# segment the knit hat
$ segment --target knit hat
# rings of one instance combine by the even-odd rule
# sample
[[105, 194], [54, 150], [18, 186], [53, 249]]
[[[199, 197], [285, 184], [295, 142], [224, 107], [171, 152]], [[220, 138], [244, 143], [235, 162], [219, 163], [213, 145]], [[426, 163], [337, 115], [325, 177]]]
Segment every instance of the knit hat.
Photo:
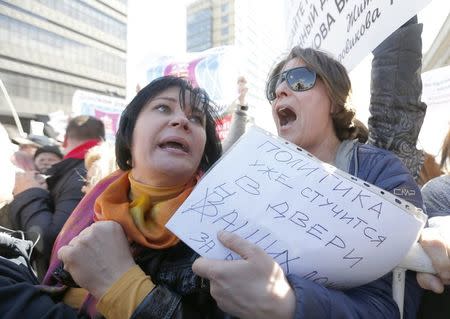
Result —
[[56, 155], [61, 159], [63, 158], [63, 155], [61, 151], [58, 146], [54, 145], [46, 145], [37, 149], [34, 156], [34, 159], [36, 159], [39, 154], [44, 153], [52, 153]]

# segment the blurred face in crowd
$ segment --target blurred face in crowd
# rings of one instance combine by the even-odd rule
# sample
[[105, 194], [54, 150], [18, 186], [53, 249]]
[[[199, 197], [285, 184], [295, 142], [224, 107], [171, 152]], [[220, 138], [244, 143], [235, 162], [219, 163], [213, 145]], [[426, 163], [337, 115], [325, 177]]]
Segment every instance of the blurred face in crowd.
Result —
[[197, 171], [204, 152], [206, 140], [205, 121], [205, 114], [201, 110], [193, 108], [189, 103], [190, 99], [188, 92], [185, 98], [186, 104], [183, 110], [180, 101], [180, 88], [172, 87], [163, 91], [150, 100], [140, 113], [137, 119], [133, 134], [131, 151], [132, 155], [132, 175], [139, 182], [154, 186], [173, 186], [185, 184]]
[[30, 144], [20, 144], [19, 146], [19, 150], [23, 151], [32, 156], [34, 156], [35, 153], [38, 148], [37, 146]]
[[45, 152], [40, 154], [35, 158], [34, 162], [37, 170], [42, 173], [46, 173], [47, 171], [52, 165], [57, 163], [61, 161], [61, 158], [56, 155], [57, 154], [51, 153], [45, 153]]
[[7, 204], [13, 198], [12, 193], [15, 183], [15, 177], [16, 169], [13, 164], [11, 160], [15, 149], [9, 138], [6, 130], [0, 122], [0, 147], [2, 151], [2, 156], [0, 156], [0, 175], [2, 179], [2, 182], [0, 186], [0, 208]]
[[[272, 104], [272, 113], [277, 129], [279, 135], [291, 142], [307, 150], [313, 154], [325, 139], [335, 136], [331, 114], [332, 110], [332, 103], [327, 93], [325, 85], [318, 76], [313, 87], [304, 91], [294, 91], [288, 85], [286, 80], [279, 82], [275, 91], [276, 97]], [[287, 71], [293, 68], [307, 66], [301, 59], [295, 58], [287, 62], [284, 66], [281, 72]]]

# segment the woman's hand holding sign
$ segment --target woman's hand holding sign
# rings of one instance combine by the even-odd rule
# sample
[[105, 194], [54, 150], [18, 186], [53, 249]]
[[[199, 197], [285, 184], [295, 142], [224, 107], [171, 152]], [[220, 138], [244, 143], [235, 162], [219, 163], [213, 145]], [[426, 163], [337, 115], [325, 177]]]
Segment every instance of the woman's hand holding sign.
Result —
[[420, 243], [431, 259], [433, 266], [437, 273], [437, 275], [422, 273], [417, 273], [417, 280], [420, 286], [425, 289], [431, 290], [436, 293], [442, 293], [444, 290], [444, 285], [450, 285], [450, 216], [446, 216], [444, 217], [434, 217], [429, 220], [429, 227], [424, 229], [421, 234]]
[[279, 265], [259, 247], [233, 233], [223, 231], [218, 233], [218, 238], [224, 246], [240, 255], [243, 259], [230, 261], [199, 258], [193, 265], [193, 271], [200, 276], [210, 280], [211, 294], [217, 302], [220, 308], [226, 312], [241, 318], [293, 318], [295, 309], [295, 295]]

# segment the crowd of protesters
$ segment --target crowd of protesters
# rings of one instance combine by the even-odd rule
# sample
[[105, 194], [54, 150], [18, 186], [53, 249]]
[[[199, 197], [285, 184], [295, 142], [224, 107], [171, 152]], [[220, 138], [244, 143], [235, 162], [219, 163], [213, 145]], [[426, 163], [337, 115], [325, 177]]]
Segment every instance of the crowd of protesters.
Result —
[[[165, 224], [190, 193], [201, 177], [240, 136], [248, 123], [245, 77], [238, 78], [240, 96], [234, 107], [230, 135], [222, 145], [217, 136], [215, 106], [203, 89], [194, 87], [185, 79], [165, 75], [140, 90], [122, 114], [114, 146], [105, 141], [104, 123], [94, 117], [81, 115], [69, 120], [62, 145], [40, 144], [31, 139], [16, 141], [21, 147], [14, 152], [6, 131], [0, 126], [0, 143], [5, 152], [0, 158], [4, 172], [0, 199], [3, 207], [0, 220], [4, 228], [0, 238], [0, 311], [2, 318], [355, 318], [400, 318], [400, 311], [392, 296], [392, 273], [365, 285], [345, 290], [332, 289], [294, 274], [285, 275], [279, 265], [259, 247], [233, 233], [219, 232], [218, 237], [222, 244], [243, 258], [237, 261], [203, 259], [165, 228]], [[421, 100], [421, 26], [414, 17], [397, 30], [373, 51], [370, 116], [368, 129], [355, 118], [355, 111], [347, 104], [351, 85], [346, 69], [337, 61], [322, 51], [296, 46], [273, 67], [267, 81], [266, 96], [272, 107], [272, 114], [279, 136], [303, 148], [320, 160], [390, 192], [400, 188], [403, 199], [424, 210], [431, 218], [419, 241], [432, 261], [437, 274], [407, 272], [403, 318], [449, 318], [450, 293], [447, 286], [450, 282], [450, 184], [449, 180], [450, 130], [444, 142], [440, 164], [415, 146], [427, 107]], [[400, 118], [412, 125], [398, 125]]]

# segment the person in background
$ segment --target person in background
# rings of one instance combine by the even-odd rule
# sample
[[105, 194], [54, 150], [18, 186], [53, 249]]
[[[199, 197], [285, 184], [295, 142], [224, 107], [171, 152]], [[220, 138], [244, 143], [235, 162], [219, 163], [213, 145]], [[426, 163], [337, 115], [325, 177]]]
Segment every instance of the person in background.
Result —
[[[17, 169], [10, 159], [15, 150], [14, 146], [10, 140], [7, 131], [1, 123], [0, 125], [0, 148], [2, 151], [2, 156], [0, 156], [0, 175], [2, 179], [2, 182], [0, 186], [0, 260], [5, 260], [5, 262], [12, 262], [16, 265], [21, 265], [21, 267], [27, 267], [26, 256], [28, 257], [33, 248], [33, 242], [29, 240], [25, 239], [25, 234], [19, 231], [12, 230], [10, 226], [8, 215], [5, 214], [7, 205], [13, 198], [12, 192], [13, 190], [15, 179], [15, 173]], [[5, 312], [1, 312], [1, 317], [5, 316]]]
[[237, 81], [238, 87], [238, 97], [232, 104], [229, 109], [232, 114], [231, 122], [229, 131], [225, 139], [222, 143], [224, 152], [228, 150], [239, 138], [243, 134], [245, 133], [248, 123], [254, 121], [248, 114], [248, 104], [246, 96], [248, 92], [247, 81], [244, 76], [239, 76]]
[[85, 165], [87, 172], [86, 174], [85, 183], [82, 188], [82, 192], [86, 194], [101, 180], [112, 173], [118, 169], [118, 167], [116, 163], [116, 159], [114, 151], [114, 145], [106, 141], [90, 149], [87, 153], [85, 157]]
[[[16, 169], [11, 161], [11, 157], [14, 152], [14, 147], [10, 141], [8, 134], [6, 130], [2, 124], [0, 124], [0, 148], [2, 151], [2, 156], [0, 156], [0, 165], [1, 175], [2, 181], [0, 189], [0, 208], [2, 208], [10, 202], [13, 198], [12, 192], [13, 190], [15, 178], [15, 173]], [[4, 223], [4, 218], [8, 219], [6, 215], [5, 217], [2, 212], [0, 219], [0, 226], [6, 226], [10, 222]]]
[[[277, 64], [272, 72], [266, 87], [266, 95], [272, 106], [272, 114], [280, 136], [306, 150], [322, 161], [333, 165], [361, 179], [391, 192], [395, 189], [405, 190], [402, 197], [418, 207], [422, 207], [422, 201], [418, 187], [408, 170], [397, 157], [388, 151], [358, 142], [358, 131], [353, 122], [355, 112], [348, 107], [347, 102], [351, 86], [347, 72], [341, 64], [323, 52], [307, 48], [294, 47], [286, 58]], [[223, 311], [241, 318], [400, 318], [399, 310], [392, 297], [392, 274], [387, 275], [366, 285], [342, 291], [327, 288], [319, 284], [292, 274], [285, 276], [280, 266], [259, 247], [232, 233], [222, 232], [217, 236], [224, 245], [241, 256], [242, 260], [227, 261], [198, 258], [192, 268], [197, 274], [210, 280], [211, 293]], [[415, 318], [421, 293], [414, 274], [407, 273], [405, 299], [405, 318]]]
[[15, 181], [15, 176], [16, 172], [35, 171], [35, 166], [33, 160], [34, 153], [39, 146], [38, 142], [31, 139], [21, 137], [16, 127], [8, 124], [1, 125], [0, 133], [3, 139], [6, 135], [7, 139], [2, 140], [2, 144], [3, 156], [0, 157], [3, 161], [3, 166], [5, 169], [2, 175], [4, 183], [4, 189], [8, 189], [8, 199], [3, 202], [0, 209], [0, 226], [10, 229], [13, 227], [9, 218], [9, 204], [13, 199], [13, 192]]
[[33, 260], [40, 279], [46, 273], [53, 243], [63, 225], [83, 196], [81, 190], [86, 172], [84, 165], [84, 157], [87, 151], [104, 139], [105, 131], [103, 123], [99, 120], [90, 116], [81, 115], [71, 119], [68, 123], [63, 146], [66, 153], [63, 160], [51, 167], [46, 173], [49, 177], [45, 180], [43, 176], [33, 171], [21, 173], [16, 173], [16, 180], [13, 193], [15, 197], [9, 206], [9, 216], [14, 229], [36, 234], [40, 237], [33, 252]]
[[18, 150], [13, 154], [12, 159], [13, 164], [20, 169], [24, 171], [31, 171], [35, 170], [34, 159], [35, 152], [38, 148], [43, 146], [52, 144], [52, 139], [51, 139], [44, 135], [28, 134], [26, 136], [22, 136], [19, 132], [16, 126], [9, 124], [5, 124], [4, 126], [8, 133], [10, 139], [14, 144], [18, 145]]
[[12, 161], [15, 166], [24, 171], [34, 171], [35, 167], [33, 159], [36, 151], [40, 145], [33, 141], [27, 138], [23, 138], [19, 136], [20, 137], [11, 138], [13, 142], [18, 145], [18, 150], [14, 152], [11, 158]]
[[34, 155], [31, 154], [27, 151], [19, 149], [20, 150], [15, 151], [11, 157], [11, 160], [15, 167], [23, 171], [34, 171], [35, 169], [33, 158]]
[[59, 162], [63, 159], [63, 155], [58, 146], [54, 145], [46, 145], [37, 149], [34, 155], [34, 161], [35, 167], [38, 172], [42, 174], [46, 174], [48, 170], [53, 165]]

